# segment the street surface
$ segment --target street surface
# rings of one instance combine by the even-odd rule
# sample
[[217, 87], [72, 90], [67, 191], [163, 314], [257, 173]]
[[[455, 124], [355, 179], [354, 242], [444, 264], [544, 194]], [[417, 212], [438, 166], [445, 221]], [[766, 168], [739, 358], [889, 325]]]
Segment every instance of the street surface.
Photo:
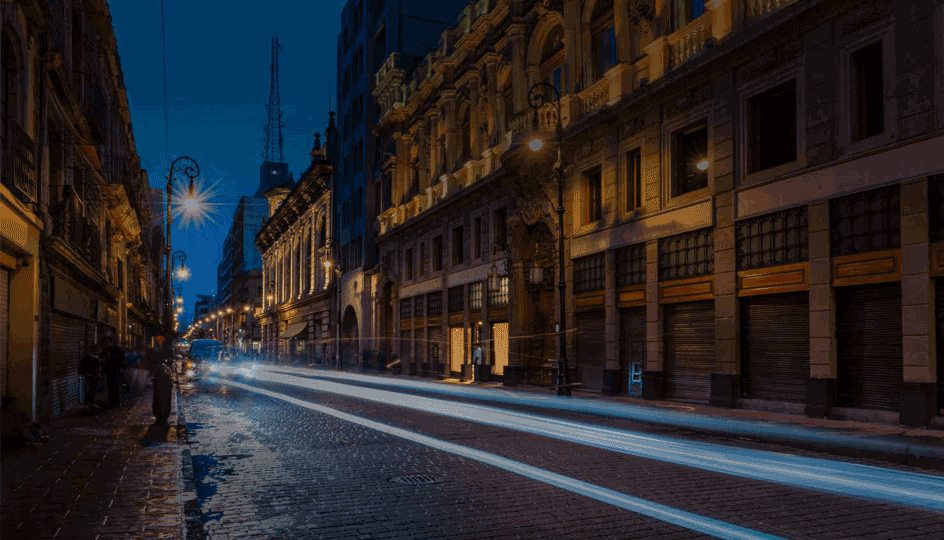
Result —
[[477, 389], [450, 384], [451, 395], [437, 394], [384, 377], [350, 376], [300, 367], [249, 365], [203, 372], [197, 381], [183, 385], [183, 405], [192, 456], [200, 519], [209, 538], [281, 537], [368, 538], [430, 537], [679, 538], [714, 536], [724, 538], [944, 538], [944, 474], [938, 471], [794, 450], [717, 435], [696, 434], [671, 427], [567, 411], [477, 400]]

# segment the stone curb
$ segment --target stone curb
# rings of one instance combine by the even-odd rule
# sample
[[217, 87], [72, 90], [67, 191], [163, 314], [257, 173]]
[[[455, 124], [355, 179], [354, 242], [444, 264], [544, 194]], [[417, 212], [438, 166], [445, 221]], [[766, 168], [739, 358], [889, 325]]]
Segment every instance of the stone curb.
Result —
[[199, 539], [206, 538], [204, 534], [196, 489], [195, 476], [190, 448], [185, 415], [184, 416], [179, 380], [174, 385], [174, 394], [176, 402], [177, 416], [176, 428], [177, 436], [177, 443], [180, 447], [181, 467], [181, 484], [179, 489], [183, 519], [181, 532], [184, 539]]

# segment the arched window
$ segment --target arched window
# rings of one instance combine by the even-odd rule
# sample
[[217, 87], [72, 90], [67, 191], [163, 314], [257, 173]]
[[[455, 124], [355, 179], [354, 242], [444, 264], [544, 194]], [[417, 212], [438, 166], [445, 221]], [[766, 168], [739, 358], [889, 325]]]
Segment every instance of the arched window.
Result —
[[591, 18], [591, 43], [593, 74], [593, 79], [598, 80], [611, 68], [616, 65], [616, 44], [612, 0], [598, 0], [594, 6]]
[[326, 216], [322, 215], [320, 222], [319, 229], [319, 234], [318, 247], [323, 247], [326, 245], [327, 231], [327, 227]]
[[564, 93], [564, 57], [563, 26], [557, 26], [547, 34], [543, 45], [540, 62], [540, 71], [542, 79], [552, 85], [562, 94]]

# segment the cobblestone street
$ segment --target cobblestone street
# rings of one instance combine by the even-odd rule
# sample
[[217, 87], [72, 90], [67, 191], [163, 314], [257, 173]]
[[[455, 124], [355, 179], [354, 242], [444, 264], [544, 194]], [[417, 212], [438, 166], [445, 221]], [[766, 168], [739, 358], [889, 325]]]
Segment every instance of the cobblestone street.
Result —
[[[849, 495], [812, 485], [805, 489], [738, 473], [722, 474], [709, 469], [710, 455], [701, 456], [706, 465], [686, 466], [590, 446], [594, 442], [575, 443], [449, 417], [469, 405], [466, 401], [447, 401], [427, 411], [303, 387], [300, 376], [290, 384], [272, 381], [281, 371], [261, 368], [252, 375], [246, 370], [208, 377], [184, 387], [184, 402], [203, 531], [211, 538], [268, 537], [528, 537], [664, 537], [718, 536], [814, 538], [819, 537], [927, 538], [944, 536], [944, 502], [933, 500], [923, 508], [917, 499], [893, 505], [850, 489]], [[907, 481], [928, 482], [929, 491], [944, 485], [939, 472], [871, 461], [891, 478], [882, 491], [908, 490]], [[712, 437], [683, 438], [696, 444], [725, 442], [735, 463], [737, 452], [753, 449], [767, 452], [774, 447]], [[843, 468], [861, 461], [808, 452], [790, 452]], [[622, 421], [620, 429], [654, 437], [672, 433]], [[607, 426], [602, 419], [569, 416], [571, 424]], [[358, 395], [362, 386], [342, 385], [338, 389]], [[607, 503], [591, 491], [619, 494]], [[311, 371], [309, 380], [320, 380], [319, 372]], [[627, 506], [626, 496], [642, 506]], [[548, 417], [567, 417], [544, 410]]]

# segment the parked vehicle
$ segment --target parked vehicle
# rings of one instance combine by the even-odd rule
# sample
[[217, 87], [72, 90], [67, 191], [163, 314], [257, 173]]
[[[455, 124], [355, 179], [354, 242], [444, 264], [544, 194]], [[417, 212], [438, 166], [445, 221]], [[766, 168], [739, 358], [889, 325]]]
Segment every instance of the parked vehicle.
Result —
[[196, 339], [191, 342], [188, 353], [188, 358], [196, 364], [204, 362], [214, 362], [218, 360], [219, 353], [223, 350], [223, 345], [219, 340], [211, 339]]

